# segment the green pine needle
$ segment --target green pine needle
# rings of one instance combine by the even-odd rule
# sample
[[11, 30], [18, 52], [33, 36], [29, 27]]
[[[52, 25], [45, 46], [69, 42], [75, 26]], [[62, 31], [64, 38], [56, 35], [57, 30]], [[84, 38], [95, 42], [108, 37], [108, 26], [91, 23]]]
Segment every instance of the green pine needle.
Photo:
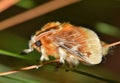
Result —
[[120, 83], [120, 81], [113, 80], [105, 78], [95, 75], [85, 72], [84, 72], [80, 70], [73, 69], [72, 72], [73, 72], [83, 75], [93, 78], [106, 82], [111, 83]]
[[118, 37], [120, 37], [120, 31], [119, 33], [120, 29], [116, 27], [109, 24], [103, 23], [97, 23], [95, 26], [96, 30], [101, 33], [113, 36]]
[[0, 54], [9, 56], [18, 58], [22, 59], [31, 60], [28, 58], [15, 53], [9, 52], [4, 50], [0, 50]]

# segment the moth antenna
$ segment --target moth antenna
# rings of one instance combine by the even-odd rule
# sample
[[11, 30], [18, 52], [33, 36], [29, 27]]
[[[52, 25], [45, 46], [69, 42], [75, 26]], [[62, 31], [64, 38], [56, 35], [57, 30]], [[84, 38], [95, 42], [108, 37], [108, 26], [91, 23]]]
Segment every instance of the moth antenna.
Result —
[[106, 47], [104, 48], [108, 47], [107, 48], [118, 45], [120, 44], [120, 41], [116, 42], [113, 42], [115, 43], [108, 44], [102, 47]]

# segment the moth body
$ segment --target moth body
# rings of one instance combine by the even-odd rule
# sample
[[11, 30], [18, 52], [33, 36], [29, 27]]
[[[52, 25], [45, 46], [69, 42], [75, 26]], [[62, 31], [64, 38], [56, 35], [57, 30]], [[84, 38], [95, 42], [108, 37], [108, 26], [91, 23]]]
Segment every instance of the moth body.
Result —
[[83, 27], [74, 26], [74, 25], [67, 23], [53, 22], [51, 22], [43, 26], [41, 30], [36, 32], [37, 33], [33, 36], [32, 37], [29, 43], [29, 49], [23, 51], [27, 53], [28, 53], [32, 51], [34, 50], [32, 49], [36, 49], [37, 51], [42, 53], [40, 60], [42, 61], [45, 60], [49, 60], [49, 56], [52, 56], [56, 58], [56, 59], [59, 58], [61, 63], [65, 63], [65, 61], [69, 64], [78, 65], [80, 61], [81, 62], [89, 65], [93, 65], [98, 64], [101, 62], [102, 58], [102, 46], [100, 40], [94, 31], [91, 30]]

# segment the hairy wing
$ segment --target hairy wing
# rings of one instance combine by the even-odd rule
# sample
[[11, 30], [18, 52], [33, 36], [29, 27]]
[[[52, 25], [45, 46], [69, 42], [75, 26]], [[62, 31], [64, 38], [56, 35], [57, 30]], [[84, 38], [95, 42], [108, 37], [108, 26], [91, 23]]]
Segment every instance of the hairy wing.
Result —
[[[75, 28], [71, 27], [70, 27], [68, 28], [63, 29], [55, 35], [55, 40], [56, 44], [57, 44], [64, 49], [69, 53], [78, 58], [79, 60], [88, 64], [97, 64], [101, 62], [102, 55], [101, 52], [102, 54], [101, 49], [102, 51], [99, 39], [96, 34], [92, 31], [88, 29], [82, 28], [81, 29], [74, 27]], [[90, 43], [89, 41], [90, 39]], [[86, 32], [87, 31], [89, 32]]]

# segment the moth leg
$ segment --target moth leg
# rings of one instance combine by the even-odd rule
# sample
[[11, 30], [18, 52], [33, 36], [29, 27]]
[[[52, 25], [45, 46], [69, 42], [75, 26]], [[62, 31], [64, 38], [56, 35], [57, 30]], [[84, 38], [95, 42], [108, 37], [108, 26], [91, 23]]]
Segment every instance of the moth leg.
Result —
[[72, 68], [76, 67], [79, 63], [79, 60], [72, 55], [70, 53], [69, 55], [66, 59], [68, 66], [68, 67], [72, 67]]
[[41, 52], [42, 54], [40, 58], [41, 64], [45, 59], [46, 61], [49, 60], [48, 56], [47, 55], [44, 47], [42, 45], [41, 48]]
[[67, 55], [65, 51], [60, 47], [59, 46], [58, 51], [60, 58], [60, 63], [65, 63], [65, 59]]
[[72, 64], [74, 65], [78, 65], [79, 63], [78, 59], [76, 58], [72, 55], [70, 55], [69, 58], [70, 59]]
[[59, 71], [57, 70], [64, 64], [57, 62], [57, 65], [55, 67], [55, 71]]

